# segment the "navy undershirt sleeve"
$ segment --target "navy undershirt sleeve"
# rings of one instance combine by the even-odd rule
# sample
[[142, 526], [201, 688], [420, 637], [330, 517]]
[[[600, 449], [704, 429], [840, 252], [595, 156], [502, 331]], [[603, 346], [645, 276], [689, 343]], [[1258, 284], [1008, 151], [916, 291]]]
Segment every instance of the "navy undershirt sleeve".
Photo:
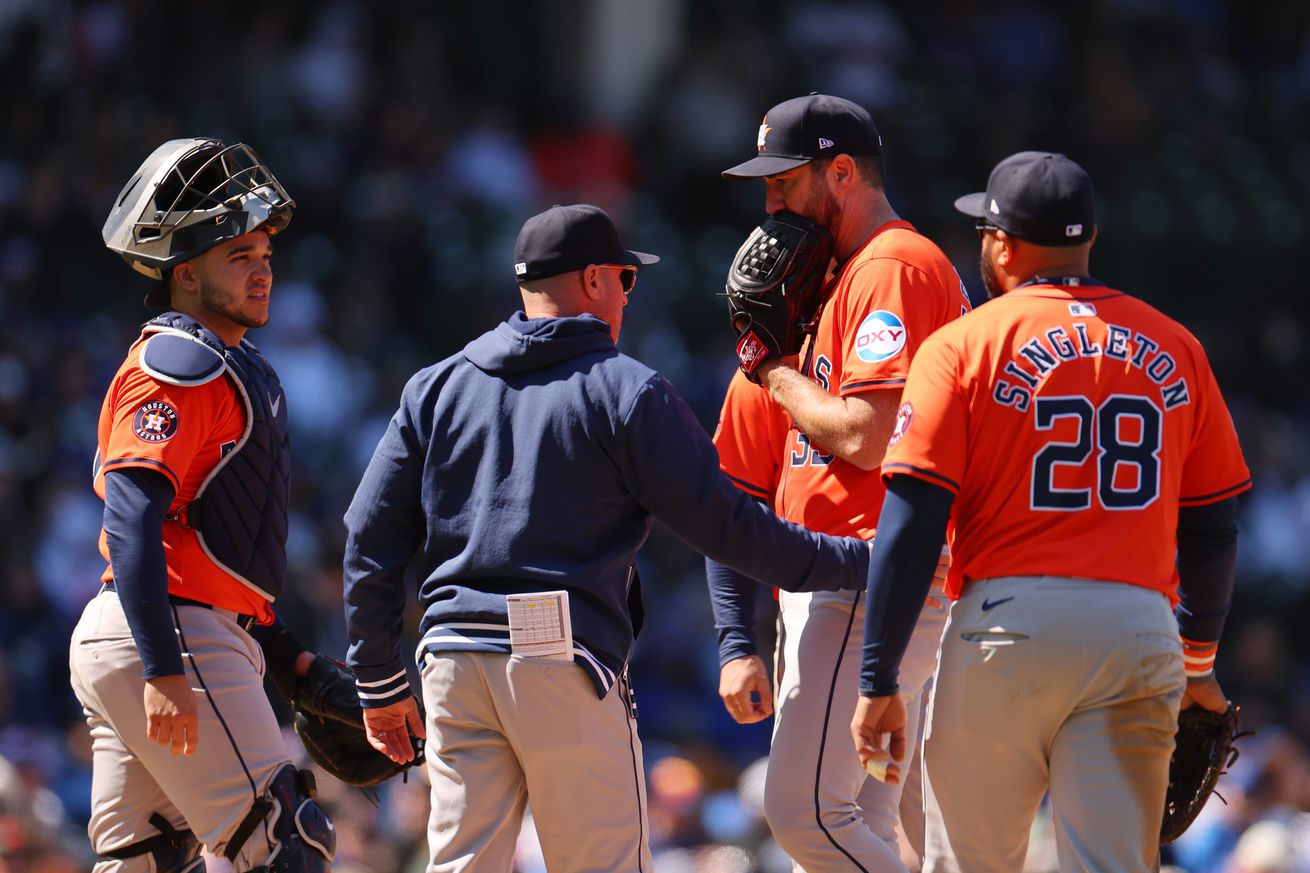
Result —
[[1181, 636], [1195, 642], [1211, 642], [1219, 639], [1229, 608], [1234, 585], [1237, 549], [1237, 498], [1233, 497], [1215, 503], [1180, 509], [1177, 539], [1178, 543], [1179, 603], [1175, 610]]
[[755, 629], [755, 618], [758, 583], [753, 580], [710, 558], [706, 558], [706, 575], [718, 639], [718, 650], [720, 667], [734, 659], [758, 654]]
[[185, 673], [168, 600], [166, 561], [161, 530], [162, 524], [175, 493], [170, 481], [161, 473], [141, 468], [125, 468], [105, 473], [105, 505], [103, 520], [116, 590], [141, 658], [146, 679], [169, 675], [181, 675]]
[[868, 595], [865, 613], [865, 632], [860, 677], [860, 694], [868, 696], [887, 696], [896, 692], [899, 667], [931, 586], [934, 570], [939, 560], [954, 497], [948, 489], [908, 475], [890, 476], [875, 536], [869, 568]]

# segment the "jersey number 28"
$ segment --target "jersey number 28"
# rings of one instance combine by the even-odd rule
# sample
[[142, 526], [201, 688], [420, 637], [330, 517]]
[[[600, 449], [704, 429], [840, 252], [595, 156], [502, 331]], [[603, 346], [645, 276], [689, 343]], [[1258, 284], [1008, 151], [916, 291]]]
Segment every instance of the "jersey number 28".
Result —
[[[1162, 412], [1152, 401], [1142, 396], [1112, 395], [1095, 408], [1086, 396], [1042, 397], [1036, 399], [1034, 425], [1038, 431], [1051, 430], [1058, 419], [1071, 418], [1077, 420], [1076, 438], [1073, 442], [1049, 441], [1033, 456], [1031, 505], [1034, 510], [1075, 511], [1090, 508], [1093, 490], [1101, 506], [1108, 510], [1132, 510], [1144, 508], [1156, 500], [1159, 493], [1159, 484]], [[1053, 484], [1054, 468], [1058, 465], [1082, 466], [1094, 451], [1098, 451], [1094, 487], [1058, 488]]]

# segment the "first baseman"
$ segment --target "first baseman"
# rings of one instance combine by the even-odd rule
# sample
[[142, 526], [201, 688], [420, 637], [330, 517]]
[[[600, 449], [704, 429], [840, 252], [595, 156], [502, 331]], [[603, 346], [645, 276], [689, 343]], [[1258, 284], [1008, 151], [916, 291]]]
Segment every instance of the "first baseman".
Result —
[[[758, 132], [756, 157], [723, 173], [730, 179], [763, 179], [767, 212], [790, 211], [813, 221], [834, 236], [836, 265], [813, 333], [799, 363], [774, 357], [757, 366], [758, 387], [737, 373], [728, 390], [715, 439], [723, 469], [744, 492], [772, 502], [781, 517], [821, 532], [873, 538], [883, 491], [878, 472], [910, 363], [921, 343], [937, 328], [959, 317], [969, 306], [960, 278], [942, 251], [896, 214], [884, 194], [881, 137], [865, 109], [842, 98], [815, 94], [782, 102], [768, 111]], [[903, 870], [895, 834], [901, 785], [870, 783], [845, 734], [855, 704], [864, 600], [858, 592], [782, 593], [776, 721], [765, 789], [765, 813], [776, 840], [805, 870]], [[768, 677], [754, 646], [751, 590], [720, 568], [708, 568], [720, 638], [721, 695], [739, 722], [761, 718], [769, 695]], [[945, 601], [935, 596], [924, 610], [902, 688], [917, 713], [917, 694], [931, 676], [945, 613]]]
[[634, 560], [656, 517], [694, 548], [741, 570], [798, 590], [857, 585], [866, 563], [866, 544], [816, 534], [783, 522], [723, 478], [705, 430], [665, 378], [616, 349], [627, 299], [641, 271], [659, 259], [624, 248], [610, 217], [593, 205], [557, 206], [529, 219], [519, 232], [513, 264], [524, 308], [456, 354], [414, 375], [346, 513], [345, 603], [350, 649], [371, 738], [398, 761], [411, 754], [406, 729], [417, 717], [400, 650], [407, 567], [414, 564], [423, 614], [418, 654], [427, 720], [426, 760], [432, 787], [429, 871], [510, 871], [524, 808], [530, 803], [548, 870], [602, 872], [651, 870], [642, 754], [626, 667], [643, 613]]
[[[260, 627], [282, 629], [270, 607], [284, 583], [290, 464], [286, 403], [276, 373], [244, 335], [268, 320], [273, 237], [289, 223], [294, 203], [250, 147], [206, 138], [165, 142], [147, 158], [123, 189], [104, 227], [104, 242], [139, 272], [157, 280], [145, 302], [171, 310], [147, 323], [109, 386], [99, 420], [94, 488], [105, 504], [100, 549], [108, 563], [99, 593], [86, 607], [70, 642], [70, 674], [93, 737], [92, 813], [89, 828], [98, 873], [178, 873], [203, 870], [202, 846], [240, 872], [315, 873], [328, 869], [336, 843], [330, 820], [312, 799], [312, 784], [290, 762], [263, 686], [264, 653], [252, 635]], [[314, 656], [295, 648], [303, 669]]]
[[887, 487], [870, 576], [859, 706], [851, 728], [861, 758], [873, 757], [888, 732], [895, 755], [908, 738], [897, 673], [949, 517], [953, 522], [948, 596], [954, 601], [943, 641], [925, 740], [928, 871], [1018, 871], [1023, 867], [1033, 815], [1049, 790], [1060, 870], [1128, 873], [1158, 869], [1159, 833], [1179, 707], [1228, 708], [1211, 669], [1234, 581], [1236, 496], [1251, 485], [1230, 417], [1200, 343], [1175, 320], [1088, 274], [1096, 228], [1091, 180], [1076, 163], [1057, 153], [1021, 152], [997, 164], [984, 192], [961, 197], [955, 206], [978, 221], [983, 281], [994, 300], [931, 337], [913, 362], [882, 472]]

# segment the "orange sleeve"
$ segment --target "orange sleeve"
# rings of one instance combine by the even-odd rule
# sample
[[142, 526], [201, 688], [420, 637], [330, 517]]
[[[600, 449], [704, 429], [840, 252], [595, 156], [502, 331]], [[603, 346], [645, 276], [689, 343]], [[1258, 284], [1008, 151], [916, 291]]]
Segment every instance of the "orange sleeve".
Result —
[[1193, 353], [1198, 356], [1195, 370], [1198, 383], [1196, 390], [1196, 410], [1193, 438], [1183, 469], [1179, 497], [1179, 506], [1196, 506], [1216, 502], [1243, 492], [1251, 487], [1251, 476], [1242, 454], [1231, 416], [1203, 351], [1198, 342], [1192, 341]]
[[156, 380], [138, 368], [125, 370], [106, 402], [107, 433], [98, 478], [110, 470], [134, 467], [153, 469], [168, 477], [176, 492], [181, 492], [189, 470], [207, 441], [211, 440], [225, 405], [230, 405], [230, 389], [225, 378], [219, 378], [199, 386], [175, 386]]
[[959, 352], [956, 348], [937, 338], [925, 344], [918, 352], [910, 368], [895, 426], [881, 469], [883, 477], [902, 474], [913, 475], [958, 494], [964, 475], [968, 448], [968, 421], [967, 406], [960, 390]]
[[845, 328], [842, 332], [846, 347], [838, 351], [842, 358], [839, 394], [844, 396], [868, 390], [903, 386], [908, 374], [910, 362], [918, 347], [941, 322], [936, 306], [929, 302], [940, 299], [940, 291], [924, 272], [897, 258], [875, 258], [854, 266], [840, 316]]
[[737, 369], [728, 386], [713, 440], [719, 454], [720, 468], [741, 490], [758, 498], [772, 501], [779, 481], [789, 422], [786, 414], [765, 388], [751, 382]]

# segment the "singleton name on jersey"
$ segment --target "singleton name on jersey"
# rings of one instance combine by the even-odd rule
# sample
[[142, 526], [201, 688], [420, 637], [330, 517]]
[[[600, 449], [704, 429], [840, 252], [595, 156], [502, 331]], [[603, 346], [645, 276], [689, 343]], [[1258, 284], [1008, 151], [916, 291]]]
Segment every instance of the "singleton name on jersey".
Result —
[[1185, 378], [1179, 377], [1168, 385], [1163, 384], [1176, 372], [1177, 365], [1173, 356], [1160, 348], [1160, 344], [1146, 335], [1108, 322], [1105, 343], [1101, 345], [1090, 338], [1087, 323], [1074, 323], [1072, 337], [1062, 324], [1048, 330], [1040, 337], [1032, 337], [1018, 348], [1018, 354], [1001, 369], [1004, 373], [1014, 377], [1016, 381], [1000, 378], [995, 384], [991, 399], [1003, 406], [1012, 406], [1021, 412], [1026, 412], [1030, 406], [1033, 390], [1037, 388], [1042, 378], [1065, 362], [1102, 356], [1130, 362], [1131, 366], [1143, 371], [1150, 380], [1161, 387], [1161, 401], [1166, 411], [1191, 402]]

